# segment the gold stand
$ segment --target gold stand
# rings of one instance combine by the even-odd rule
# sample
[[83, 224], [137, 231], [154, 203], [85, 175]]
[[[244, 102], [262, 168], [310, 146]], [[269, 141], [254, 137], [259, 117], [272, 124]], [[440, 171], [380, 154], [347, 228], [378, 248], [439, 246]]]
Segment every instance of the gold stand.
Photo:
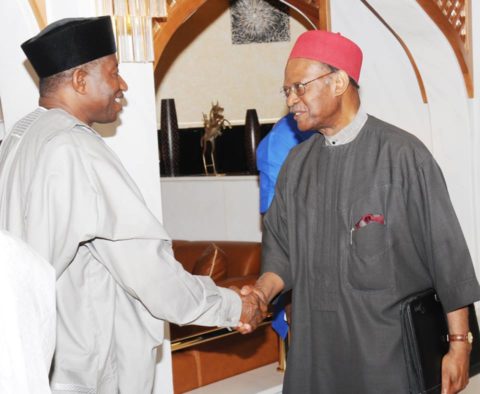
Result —
[[290, 336], [288, 333], [286, 339], [282, 339], [280, 335], [278, 336], [279, 346], [279, 357], [277, 371], [284, 372], [285, 372], [286, 368], [287, 356], [289, 344]]
[[[212, 328], [206, 328], [198, 333], [190, 335], [185, 337], [172, 340], [171, 345], [171, 351], [173, 352], [191, 347], [225, 337], [232, 335], [241, 335], [235, 330], [225, 328], [221, 328], [216, 327]], [[271, 324], [271, 316], [267, 316], [266, 320], [259, 324], [258, 328], [259, 327]]]
[[[211, 162], [207, 164], [207, 160], [206, 159], [205, 154], [202, 154], [202, 157], [205, 175], [214, 175], [214, 176], [218, 175], [216, 170], [215, 161], [212, 153], [210, 156]], [[211, 173], [209, 169], [213, 169], [213, 173]]]
[[[215, 164], [215, 158], [214, 154], [215, 150], [215, 142], [213, 141], [208, 140], [203, 142], [202, 151], [202, 158], [204, 169], [205, 175], [211, 175], [215, 176], [219, 175], [217, 172]], [[210, 157], [210, 159], [208, 163], [207, 162], [207, 158]], [[210, 144], [210, 149], [208, 149], [208, 144]], [[213, 170], [213, 172], [210, 171]]]

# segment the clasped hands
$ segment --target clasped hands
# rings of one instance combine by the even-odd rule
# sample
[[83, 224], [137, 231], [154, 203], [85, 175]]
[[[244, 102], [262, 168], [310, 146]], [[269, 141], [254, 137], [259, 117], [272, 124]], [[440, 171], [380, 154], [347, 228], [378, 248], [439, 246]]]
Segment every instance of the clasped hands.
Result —
[[256, 329], [260, 323], [264, 320], [267, 315], [268, 305], [268, 301], [265, 295], [258, 287], [247, 285], [241, 288], [241, 290], [233, 286], [229, 288], [233, 290], [240, 296], [242, 303], [242, 310], [239, 324], [235, 329], [242, 334], [250, 333]]

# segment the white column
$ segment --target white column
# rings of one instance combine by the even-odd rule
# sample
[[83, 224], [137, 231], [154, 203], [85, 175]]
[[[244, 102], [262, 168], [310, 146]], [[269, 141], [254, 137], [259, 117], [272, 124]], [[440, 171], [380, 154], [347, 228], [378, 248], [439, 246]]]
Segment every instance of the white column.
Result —
[[5, 130], [8, 132], [16, 121], [36, 107], [38, 103], [38, 90], [36, 84], [38, 79], [28, 63], [23, 52], [20, 47], [21, 43], [36, 34], [39, 29], [31, 8], [27, 0], [10, 0], [8, 1], [0, 1], [0, 15], [2, 15], [2, 22], [0, 26], [0, 31], [2, 54], [0, 58], [0, 95], [3, 112]]

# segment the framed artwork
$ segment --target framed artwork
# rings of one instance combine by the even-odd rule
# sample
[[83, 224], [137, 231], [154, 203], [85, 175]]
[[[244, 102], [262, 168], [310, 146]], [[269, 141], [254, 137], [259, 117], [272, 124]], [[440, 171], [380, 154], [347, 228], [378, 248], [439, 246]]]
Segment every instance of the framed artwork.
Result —
[[286, 41], [290, 41], [290, 26], [287, 6], [275, 0], [230, 0], [231, 25], [232, 35], [232, 43], [235, 45], [254, 43], [265, 43]]

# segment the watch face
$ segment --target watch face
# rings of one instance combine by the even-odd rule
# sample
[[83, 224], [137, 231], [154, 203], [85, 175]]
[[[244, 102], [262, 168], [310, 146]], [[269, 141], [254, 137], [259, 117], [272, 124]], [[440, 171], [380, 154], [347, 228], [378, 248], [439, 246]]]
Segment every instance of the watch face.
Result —
[[473, 342], [473, 335], [470, 331], [469, 333], [468, 331], [467, 338], [468, 343], [472, 344]]

